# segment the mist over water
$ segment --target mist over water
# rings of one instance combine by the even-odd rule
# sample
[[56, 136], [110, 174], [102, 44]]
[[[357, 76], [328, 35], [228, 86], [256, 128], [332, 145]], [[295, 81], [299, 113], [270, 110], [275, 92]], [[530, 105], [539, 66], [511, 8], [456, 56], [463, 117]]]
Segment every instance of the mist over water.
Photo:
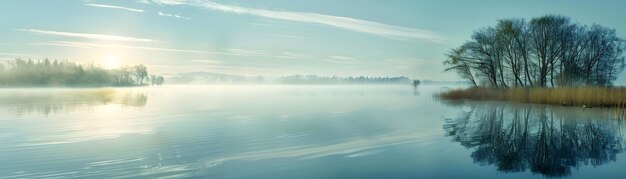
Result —
[[70, 89], [0, 89], [0, 178], [106, 178], [119, 177], [170, 178], [187, 177], [222, 178], [393, 178], [432, 178], [463, 177], [492, 178], [521, 178], [554, 176], [618, 178], [626, 159], [623, 153], [624, 114], [604, 109], [588, 109], [500, 103], [478, 103], [438, 101], [432, 97], [434, 93], [454, 86], [423, 85], [415, 89], [407, 85], [301, 85], [236, 85], [174, 86], [135, 88]]

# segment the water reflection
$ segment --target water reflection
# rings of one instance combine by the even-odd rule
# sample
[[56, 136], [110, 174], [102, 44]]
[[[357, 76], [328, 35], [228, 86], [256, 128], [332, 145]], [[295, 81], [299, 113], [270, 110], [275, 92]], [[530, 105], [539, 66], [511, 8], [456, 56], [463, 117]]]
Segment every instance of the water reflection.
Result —
[[14, 113], [18, 115], [31, 114], [39, 114], [48, 115], [53, 113], [79, 111], [79, 108], [87, 108], [94, 106], [113, 104], [117, 104], [125, 106], [129, 106], [142, 107], [146, 105], [148, 97], [145, 91], [137, 90], [113, 89], [56, 89], [52, 90], [48, 89], [6, 89], [0, 91], [0, 106], [12, 106], [12, 108], [6, 108], [10, 113]]
[[536, 173], [551, 177], [571, 175], [572, 169], [582, 165], [599, 166], [616, 160], [616, 155], [624, 150], [624, 143], [622, 134], [624, 114], [624, 110], [590, 109], [525, 105], [518, 105], [499, 103], [479, 103], [470, 105], [469, 109], [459, 117], [446, 119], [444, 127], [447, 136], [452, 137], [454, 141], [473, 151], [471, 155], [475, 163], [482, 165], [495, 165], [499, 171], [508, 172], [523, 172], [529, 170], [533, 173]]
[[415, 96], [419, 96], [420, 94], [419, 89], [418, 88], [420, 87], [415, 87], [413, 90], [413, 95]]

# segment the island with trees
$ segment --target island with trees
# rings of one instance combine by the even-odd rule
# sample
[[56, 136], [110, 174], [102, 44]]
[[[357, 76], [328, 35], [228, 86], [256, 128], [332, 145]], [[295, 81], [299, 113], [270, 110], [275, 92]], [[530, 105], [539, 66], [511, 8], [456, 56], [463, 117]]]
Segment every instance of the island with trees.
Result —
[[495, 26], [481, 29], [475, 32], [470, 40], [449, 52], [444, 63], [447, 67], [446, 71], [453, 71], [474, 86], [467, 89], [453, 90], [441, 93], [437, 96], [446, 99], [497, 100], [504, 100], [529, 103], [613, 107], [626, 107], [626, 89], [615, 87], [613, 83], [626, 66], [623, 54], [626, 44], [623, 38], [618, 37], [615, 30], [607, 27], [595, 24], [590, 26], [572, 22], [571, 18], [555, 15], [547, 15], [528, 20], [511, 18], [499, 20]]
[[106, 69], [96, 65], [84, 65], [73, 62], [65, 61], [42, 59], [44, 60], [30, 60], [16, 59], [13, 61], [0, 63], [0, 87], [40, 87], [44, 86], [61, 87], [125, 87], [155, 85], [162, 85], [165, 79], [161, 76], [151, 75], [149, 76], [147, 67], [141, 64], [133, 66], [123, 67], [116, 69]]

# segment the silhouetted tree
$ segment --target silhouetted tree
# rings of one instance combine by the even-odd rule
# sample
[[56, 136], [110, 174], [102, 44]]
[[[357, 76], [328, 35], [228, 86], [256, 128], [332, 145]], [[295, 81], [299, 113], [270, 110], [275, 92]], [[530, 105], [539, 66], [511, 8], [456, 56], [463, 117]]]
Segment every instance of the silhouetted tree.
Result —
[[413, 80], [412, 86], [413, 85], [415, 89], [421, 82], [420, 80], [419, 80]]

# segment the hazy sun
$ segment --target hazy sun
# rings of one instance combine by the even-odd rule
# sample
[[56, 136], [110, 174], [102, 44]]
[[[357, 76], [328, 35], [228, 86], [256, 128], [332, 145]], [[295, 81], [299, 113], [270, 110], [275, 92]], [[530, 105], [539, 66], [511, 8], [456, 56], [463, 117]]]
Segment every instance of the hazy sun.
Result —
[[101, 64], [102, 64], [104, 68], [111, 69], [112, 69], [120, 67], [120, 59], [115, 55], [114, 55], [108, 54], [110, 55], [106, 55], [102, 60]]

